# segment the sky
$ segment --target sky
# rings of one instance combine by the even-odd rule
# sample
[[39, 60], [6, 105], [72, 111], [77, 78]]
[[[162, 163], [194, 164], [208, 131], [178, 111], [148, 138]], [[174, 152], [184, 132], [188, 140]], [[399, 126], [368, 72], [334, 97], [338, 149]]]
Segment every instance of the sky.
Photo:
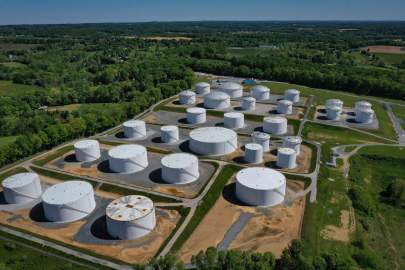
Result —
[[277, 0], [204, 0], [200, 1], [190, 0], [0, 0], [0, 25], [15, 24], [48, 24], [71, 23], [120, 22], [169, 21], [232, 20], [405, 20], [405, 0]]

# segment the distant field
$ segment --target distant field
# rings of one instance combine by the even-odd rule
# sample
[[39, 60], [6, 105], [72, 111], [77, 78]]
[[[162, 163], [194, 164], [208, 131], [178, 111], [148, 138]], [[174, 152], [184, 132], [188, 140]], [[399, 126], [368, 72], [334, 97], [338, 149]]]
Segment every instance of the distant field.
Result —
[[396, 46], [389, 46], [379, 45], [376, 45], [372, 46], [368, 46], [367, 49], [370, 53], [379, 53], [396, 54], [405, 54], [405, 50], [404, 47]]
[[17, 50], [25, 50], [33, 48], [39, 45], [37, 44], [25, 44], [7, 43], [0, 43], [0, 51]]
[[381, 59], [384, 63], [392, 65], [396, 65], [402, 63], [400, 62], [405, 61], [405, 53], [403, 54], [385, 53], [375, 53], [376, 56]]
[[36, 91], [40, 90], [45, 91], [45, 89], [40, 87], [25, 85], [20, 84], [16, 84], [10, 81], [1, 81], [0, 79], [0, 95], [10, 95], [8, 96], [22, 95], [27, 93]]

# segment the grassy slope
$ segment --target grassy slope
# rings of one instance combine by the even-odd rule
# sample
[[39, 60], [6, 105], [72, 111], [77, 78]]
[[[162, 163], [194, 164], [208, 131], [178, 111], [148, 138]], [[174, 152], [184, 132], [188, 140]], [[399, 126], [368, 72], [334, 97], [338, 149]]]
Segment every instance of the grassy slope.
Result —
[[392, 108], [393, 111], [395, 116], [398, 118], [402, 119], [403, 123], [401, 125], [404, 130], [405, 130], [405, 107], [399, 106], [397, 106], [393, 105]]
[[[403, 148], [384, 146], [371, 146], [362, 148], [357, 155], [353, 157], [351, 161], [352, 165], [351, 172], [358, 175], [356, 183], [361, 184], [374, 199], [377, 204], [377, 210], [373, 217], [363, 218], [360, 213], [356, 213], [356, 218], [366, 220], [357, 224], [357, 229], [366, 239], [371, 248], [377, 253], [382, 260], [382, 269], [395, 269], [397, 265], [401, 269], [405, 269], [405, 263], [405, 236], [403, 233], [403, 227], [405, 223], [405, 209], [393, 206], [379, 201], [379, 194], [385, 188], [392, 178], [404, 178], [405, 172], [404, 163], [405, 165], [405, 149]], [[361, 225], [367, 223], [367, 228]]]

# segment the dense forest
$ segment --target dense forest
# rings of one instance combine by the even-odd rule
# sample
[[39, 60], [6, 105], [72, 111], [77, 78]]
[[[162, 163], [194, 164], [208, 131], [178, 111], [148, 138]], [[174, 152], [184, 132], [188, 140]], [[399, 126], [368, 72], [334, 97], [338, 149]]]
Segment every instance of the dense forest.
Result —
[[[405, 39], [405, 23], [273, 22], [175, 22], [171, 23], [99, 24], [19, 26], [0, 26], [0, 82], [12, 82], [17, 89], [21, 85], [31, 86], [30, 90], [1, 92], [0, 101], [0, 136], [18, 136], [14, 143], [2, 146], [0, 153], [0, 165], [4, 165], [26, 156], [81, 136], [88, 136], [112, 126], [144, 110], [155, 102], [192, 86], [195, 80], [193, 71], [268, 79], [302, 84], [310, 86], [390, 98], [405, 99], [405, 60], [391, 63], [361, 48], [371, 45], [381, 44], [402, 46]], [[55, 106], [87, 103], [115, 103], [117, 106], [91, 106], [73, 111], [41, 110], [45, 106]]]

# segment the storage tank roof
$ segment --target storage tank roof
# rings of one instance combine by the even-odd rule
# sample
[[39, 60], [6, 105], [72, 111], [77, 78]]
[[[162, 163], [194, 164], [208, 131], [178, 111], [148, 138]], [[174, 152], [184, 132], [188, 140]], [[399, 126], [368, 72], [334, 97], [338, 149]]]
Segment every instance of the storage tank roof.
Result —
[[230, 99], [230, 96], [227, 94], [223, 92], [215, 91], [210, 92], [209, 94], [205, 95], [204, 99], [205, 98], [207, 99], [220, 100], [225, 100]]
[[268, 116], [270, 117], [266, 117], [262, 120], [264, 120], [264, 122], [275, 123], [282, 123], [287, 121], [288, 120], [284, 117], [278, 116]]
[[374, 113], [374, 110], [370, 108], [361, 108], [357, 111], [359, 112], [366, 113]]
[[254, 102], [257, 100], [253, 97], [243, 97], [244, 102], [245, 101]]
[[50, 187], [43, 193], [42, 197], [42, 201], [49, 204], [61, 205], [76, 201], [81, 198], [93, 192], [93, 187], [87, 182], [76, 180], [72, 181], [68, 181], [54, 185]]
[[279, 148], [278, 148], [277, 152], [280, 153], [288, 155], [294, 154], [297, 152], [294, 149], [285, 147], [281, 147]]
[[300, 143], [302, 142], [302, 138], [298, 136], [288, 136], [283, 139], [285, 140], [292, 143]]
[[328, 99], [326, 102], [327, 105], [332, 105], [337, 104], [340, 105], [338, 106], [343, 105], [343, 101], [339, 99]]
[[256, 85], [252, 87], [252, 91], [257, 92], [255, 91], [260, 92], [269, 92], [270, 90], [269, 88], [263, 85]]
[[237, 173], [236, 178], [239, 183], [249, 188], [259, 190], [269, 190], [278, 188], [285, 185], [286, 180], [284, 175], [279, 172], [275, 170], [263, 167], [252, 167], [250, 168], [243, 169]]
[[146, 148], [144, 146], [133, 144], [128, 144], [124, 145], [120, 145], [113, 148], [108, 151], [108, 155], [114, 158], [121, 159], [125, 159], [132, 158], [138, 156], [147, 152]]
[[225, 83], [221, 83], [219, 86], [220, 89], [237, 90], [241, 89], [243, 87], [239, 84], [234, 82], [224, 82]]
[[180, 95], [189, 96], [194, 96], [195, 94], [195, 93], [189, 90], [185, 90], [181, 92], [180, 91]]
[[201, 128], [197, 128], [190, 132], [190, 138], [194, 139], [194, 140], [202, 142], [211, 143], [225, 142], [236, 137], [237, 135], [233, 130], [221, 127], [203, 127]]
[[354, 104], [359, 105], [368, 106], [372, 106], [372, 104], [370, 102], [366, 101], [358, 101]]
[[96, 140], [83, 140], [79, 141], [74, 144], [74, 148], [83, 149], [83, 148], [87, 148], [93, 146], [98, 146], [99, 144], [100, 143]]
[[333, 106], [329, 106], [325, 109], [328, 110], [337, 111], [341, 111], [341, 107], [340, 106], [332, 105]]
[[152, 200], [147, 197], [138, 195], [131, 195], [127, 196], [121, 197], [113, 201], [107, 206], [106, 211], [106, 215], [110, 218], [114, 220], [121, 221], [133, 221], [148, 215], [154, 210], [154, 205]]
[[162, 165], [166, 167], [173, 168], [182, 168], [187, 167], [191, 164], [198, 162], [198, 158], [195, 156], [191, 154], [185, 153], [173, 153], [175, 154], [170, 154], [163, 157], [161, 161]]
[[35, 173], [18, 173], [7, 178], [2, 182], [2, 186], [8, 188], [17, 188], [25, 186], [35, 181], [35, 180], [39, 178], [39, 176]]
[[203, 108], [195, 107], [191, 107], [193, 108], [187, 108], [187, 113], [201, 114], [206, 112], [207, 111]]
[[245, 145], [245, 148], [248, 149], [255, 150], [259, 150], [263, 148], [260, 144], [254, 143], [249, 143]]
[[145, 125], [145, 122], [141, 120], [130, 120], [125, 122], [124, 121], [123, 126], [130, 127], [135, 127], [143, 125]]
[[244, 116], [244, 114], [243, 113], [235, 112], [227, 112], [229, 113], [225, 113], [224, 116], [224, 117], [231, 118], [243, 118]]
[[196, 84], [196, 86], [205, 87], [211, 86], [210, 85], [210, 84], [206, 82], [200, 82]]
[[292, 105], [292, 102], [291, 101], [282, 99], [283, 100], [279, 100], [278, 103], [281, 104], [288, 105]]
[[270, 135], [269, 134], [262, 132], [256, 131], [252, 133], [252, 137], [254, 137], [260, 139], [266, 139], [266, 140], [270, 139]]
[[177, 126], [173, 125], [165, 125], [167, 126], [163, 126], [159, 129], [162, 131], [170, 131], [177, 130], [178, 128]]
[[286, 92], [284, 93], [295, 94], [299, 94], [299, 91], [296, 89], [288, 89], [284, 91]]

